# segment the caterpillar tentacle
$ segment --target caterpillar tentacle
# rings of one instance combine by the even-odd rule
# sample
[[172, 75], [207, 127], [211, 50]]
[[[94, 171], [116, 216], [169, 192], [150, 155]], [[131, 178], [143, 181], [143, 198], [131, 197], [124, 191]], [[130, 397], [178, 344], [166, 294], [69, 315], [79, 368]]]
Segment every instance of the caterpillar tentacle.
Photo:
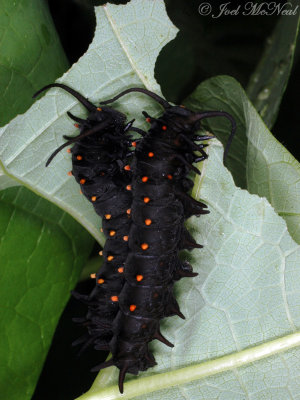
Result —
[[64, 84], [57, 83], [53, 83], [53, 84], [46, 85], [46, 86], [42, 88], [33, 95], [33, 98], [37, 97], [40, 94], [48, 89], [56, 87], [61, 88], [66, 91], [72, 95], [83, 105], [84, 105], [89, 112], [93, 112], [97, 107], [87, 99], [78, 92]]
[[224, 117], [228, 119], [231, 123], [231, 132], [226, 144], [224, 151], [223, 158], [223, 162], [225, 162], [229, 149], [231, 145], [236, 132], [236, 128], [237, 128], [235, 119], [232, 116], [232, 115], [224, 111], [203, 111], [198, 113], [197, 113], [193, 116], [191, 121], [196, 122], [206, 118], [219, 117]]
[[166, 100], [154, 93], [144, 88], [138, 88], [134, 87], [126, 90], [118, 94], [118, 95], [111, 99], [104, 101], [103, 101], [99, 104], [108, 104], [114, 102], [120, 98], [121, 97], [129, 93], [135, 92], [139, 92], [143, 93], [152, 98], [160, 104], [165, 108], [168, 108], [172, 106], [166, 101]]

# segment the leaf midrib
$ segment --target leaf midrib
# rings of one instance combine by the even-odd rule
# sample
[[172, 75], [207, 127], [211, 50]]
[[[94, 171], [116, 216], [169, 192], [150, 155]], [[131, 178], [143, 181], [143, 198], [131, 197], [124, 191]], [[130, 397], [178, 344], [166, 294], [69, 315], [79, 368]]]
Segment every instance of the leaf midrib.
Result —
[[116, 24], [115, 24], [113, 19], [110, 13], [109, 12], [107, 5], [103, 6], [104, 12], [106, 15], [108, 21], [116, 37], [128, 60], [132, 68], [136, 73], [145, 87], [150, 90], [153, 89], [147, 82], [135, 64], [130, 54], [130, 53], [122, 39]]
[[147, 394], [153, 392], [184, 384], [230, 370], [238, 368], [293, 348], [300, 346], [300, 332], [296, 332], [241, 351], [212, 360], [193, 365], [168, 372], [160, 373], [145, 377], [140, 377], [125, 383], [124, 390], [124, 394], [120, 395], [119, 390], [117, 385], [110, 386], [100, 391], [98, 388], [105, 385], [105, 380], [101, 381], [101, 376], [97, 383], [97, 388], [93, 389], [76, 399], [79, 400], [109, 400], [121, 398], [124, 400]]

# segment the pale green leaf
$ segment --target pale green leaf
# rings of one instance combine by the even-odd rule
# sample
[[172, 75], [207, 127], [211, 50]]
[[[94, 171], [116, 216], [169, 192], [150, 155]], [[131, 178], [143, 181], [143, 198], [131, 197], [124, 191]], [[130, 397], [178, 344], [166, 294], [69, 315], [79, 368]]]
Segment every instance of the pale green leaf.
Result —
[[177, 298], [186, 320], [174, 317], [162, 321], [162, 332], [175, 346], [172, 350], [160, 343], [151, 343], [158, 365], [136, 377], [128, 374], [124, 388], [124, 395], [119, 394], [117, 384], [117, 369], [113, 367], [100, 373], [89, 392], [81, 396], [80, 400], [128, 399], [155, 400], [160, 398], [173, 400], [220, 399], [224, 400], [261, 399], [297, 399], [300, 391], [300, 340], [299, 332], [300, 320], [300, 274], [299, 270], [300, 256], [300, 246], [293, 241], [288, 232], [285, 221], [275, 213], [268, 201], [235, 186], [231, 176], [222, 163], [222, 148], [218, 141], [208, 147], [209, 159], [204, 164], [201, 178], [196, 179], [193, 195], [208, 204], [211, 213], [199, 218], [193, 217], [189, 222], [189, 226], [198, 243], [204, 244], [204, 249], [194, 251], [190, 257], [193, 267], [200, 275], [192, 279], [184, 279], [176, 285]]
[[[97, 26], [94, 39], [87, 52], [63, 77], [60, 81], [76, 89], [96, 103], [112, 96], [129, 87], [145, 87], [158, 93], [160, 89], [154, 78], [153, 72], [156, 59], [162, 47], [175, 36], [177, 30], [168, 19], [163, 0], [133, 0], [124, 6], [108, 5], [96, 8]], [[68, 177], [67, 173], [71, 168], [70, 156], [64, 151], [60, 153], [46, 170], [45, 162], [50, 155], [64, 140], [62, 136], [77, 133], [71, 121], [65, 114], [69, 111], [76, 115], [85, 116], [84, 112], [76, 99], [59, 89], [53, 89], [44, 98], [36, 102], [25, 115], [17, 117], [8, 125], [0, 130], [0, 157], [4, 172], [38, 194], [50, 200], [71, 214], [99, 240], [102, 240], [99, 231], [99, 222], [93, 208], [84, 197], [79, 195], [79, 189], [73, 178]], [[141, 110], [145, 107], [149, 113], [157, 114], [160, 107], [141, 94], [133, 94], [125, 97], [114, 105], [122, 104], [119, 109], [129, 115], [138, 118], [137, 125], [143, 126]]]
[[5, 175], [0, 169], [0, 191], [10, 187], [16, 186], [20, 185], [20, 183], [13, 179], [12, 179], [7, 175]]

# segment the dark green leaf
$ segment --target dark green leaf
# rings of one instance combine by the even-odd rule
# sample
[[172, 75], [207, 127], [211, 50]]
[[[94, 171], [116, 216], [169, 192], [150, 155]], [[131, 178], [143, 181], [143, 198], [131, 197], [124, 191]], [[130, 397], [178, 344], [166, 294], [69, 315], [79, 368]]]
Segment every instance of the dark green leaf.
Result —
[[[238, 127], [237, 133], [229, 152], [227, 164], [234, 178], [237, 185], [248, 189], [250, 193], [255, 193], [262, 197], [266, 197], [278, 213], [286, 220], [290, 234], [296, 242], [300, 243], [300, 195], [298, 185], [300, 178], [300, 166], [297, 160], [274, 138], [249, 100], [242, 87], [233, 78], [226, 76], [220, 76], [203, 82], [187, 100], [185, 104], [194, 109], [224, 110], [229, 112], [236, 120]], [[209, 119], [207, 123], [210, 129], [225, 144], [230, 131], [230, 126], [224, 118]]]
[[[293, 62], [294, 54], [296, 46], [300, 17], [299, 11], [294, 15], [283, 15], [277, 25], [272, 35], [267, 41], [267, 45], [264, 53], [252, 76], [247, 89], [247, 93], [253, 104], [260, 114], [267, 126], [271, 129], [276, 119], [282, 97], [286, 88]], [[290, 5], [285, 6], [290, 10], [295, 10], [299, 1], [291, 1]]]
[[74, 288], [86, 259], [90, 252], [93, 239], [82, 227], [69, 216], [52, 204], [38, 197], [25, 188], [10, 188], [0, 193], [0, 234], [1, 238], [0, 255], [1, 262], [0, 277], [0, 305], [1, 310], [0, 325], [1, 336], [0, 345], [0, 388], [1, 398], [11, 400], [30, 399], [45, 359], [57, 322], [70, 295], [70, 290]]
[[1, 126], [5, 125], [7, 122], [18, 114], [25, 112], [33, 102], [32, 95], [40, 88], [46, 84], [52, 82], [67, 69], [68, 64], [54, 27], [48, 8], [46, 1], [36, 0], [2, 0], [0, 4], [0, 31], [1, 35], [0, 50], [0, 85], [1, 97], [0, 102], [1, 118], [0, 122]]
[[[205, 81], [197, 87], [195, 91], [183, 102], [188, 107], [195, 110], [220, 110], [225, 111], [232, 115], [236, 120], [237, 128], [236, 134], [233, 141], [226, 161], [226, 165], [233, 175], [236, 185], [245, 188], [247, 187], [246, 176], [247, 143], [246, 130], [246, 122], [241, 94], [242, 89], [238, 83], [232, 78], [225, 76], [220, 76]], [[204, 124], [209, 127], [210, 131], [214, 133], [221, 142], [225, 145], [230, 134], [231, 126], [230, 122], [226, 118], [219, 117], [205, 120]]]

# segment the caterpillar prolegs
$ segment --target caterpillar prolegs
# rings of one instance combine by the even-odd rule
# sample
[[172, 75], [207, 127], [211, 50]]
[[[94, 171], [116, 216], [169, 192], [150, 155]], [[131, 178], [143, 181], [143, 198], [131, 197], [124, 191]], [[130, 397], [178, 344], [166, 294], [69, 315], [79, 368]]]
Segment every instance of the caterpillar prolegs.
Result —
[[[88, 303], [89, 310], [87, 316], [82, 322], [89, 321], [87, 337], [81, 340], [87, 340], [87, 344], [94, 343], [96, 349], [109, 349], [113, 355], [110, 360], [97, 366], [94, 371], [113, 365], [119, 368], [119, 387], [121, 394], [126, 373], [137, 374], [155, 365], [155, 359], [147, 344], [155, 338], [169, 346], [174, 347], [160, 332], [160, 322], [163, 318], [176, 315], [184, 319], [173, 293], [174, 282], [184, 277], [193, 277], [197, 275], [188, 262], [182, 262], [178, 257], [180, 250], [200, 248], [184, 226], [184, 221], [191, 216], [209, 213], [206, 205], [193, 199], [187, 192], [193, 187], [193, 182], [188, 176], [190, 171], [201, 173], [193, 164], [206, 159], [205, 145], [200, 142], [211, 139], [212, 135], [197, 135], [202, 118], [222, 116], [230, 120], [233, 128], [224, 153], [226, 155], [235, 131], [235, 121], [229, 113], [218, 111], [194, 112], [181, 106], [173, 106], [157, 95], [145, 89], [139, 88], [131, 88], [121, 93], [113, 99], [102, 102], [101, 108], [130, 92], [142, 92], [161, 104], [165, 111], [157, 120], [144, 112], [145, 117], [151, 125], [147, 133], [132, 127], [130, 123], [126, 125], [124, 117], [116, 132], [124, 138], [124, 145], [120, 151], [120, 141], [114, 141], [115, 133], [112, 129], [107, 137], [111, 139], [110, 156], [108, 165], [114, 164], [114, 173], [108, 174], [114, 188], [121, 196], [108, 198], [102, 186], [105, 181], [100, 178], [91, 184], [92, 191], [86, 191], [86, 186], [81, 183], [85, 194], [92, 201], [93, 195], [100, 204], [96, 212], [103, 217], [108, 213], [111, 225], [106, 229], [107, 218], [103, 220], [107, 239], [103, 254], [106, 262], [97, 275], [97, 284], [91, 295], [82, 299]], [[108, 131], [107, 126], [99, 129], [99, 121], [87, 126], [85, 121], [89, 120], [95, 111], [94, 108], [87, 120], [75, 120], [81, 124], [81, 134], [67, 143], [76, 142], [72, 150], [73, 158], [73, 173], [79, 183], [81, 179], [86, 179], [86, 169], [81, 169], [86, 156], [84, 152], [88, 146], [89, 169], [100, 172], [96, 159], [99, 164], [105, 163], [107, 154], [99, 144], [95, 138], [104, 135], [102, 129]], [[117, 230], [112, 228], [119, 218], [127, 229], [128, 245], [122, 254], [122, 278], [116, 273], [115, 267], [109, 270], [109, 264], [117, 258], [111, 243], [118, 243], [110, 238], [109, 228], [117, 234]], [[138, 144], [130, 166], [130, 174], [116, 167], [127, 163], [129, 141], [124, 134], [131, 129], [143, 134]], [[104, 310], [110, 310], [109, 305], [111, 301], [114, 312], [109, 312], [108, 322]], [[130, 210], [131, 219], [124, 216]], [[104, 208], [109, 205], [112, 207], [109, 212]], [[77, 93], [77, 98], [84, 104], [82, 100]], [[81, 161], [75, 157], [82, 155]], [[57, 153], [65, 144], [52, 154]], [[115, 111], [110, 110], [111, 116]], [[121, 210], [121, 214], [115, 214]]]

